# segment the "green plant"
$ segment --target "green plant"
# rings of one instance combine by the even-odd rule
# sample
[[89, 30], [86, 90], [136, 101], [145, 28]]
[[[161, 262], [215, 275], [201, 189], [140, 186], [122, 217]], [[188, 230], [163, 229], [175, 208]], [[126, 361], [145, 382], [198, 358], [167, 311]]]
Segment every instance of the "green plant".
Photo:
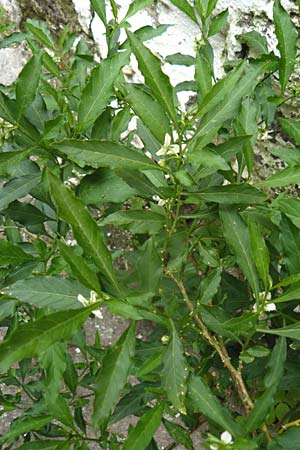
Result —
[[[195, 0], [193, 8], [186, 0], [170, 0], [201, 27], [202, 39], [196, 42], [196, 56], [169, 55], [166, 62], [195, 66], [195, 80], [173, 87], [161, 68], [161, 61], [142, 43], [166, 31], [167, 26], [145, 27], [131, 34], [127, 19], [152, 1], [132, 1], [125, 18], [120, 19], [115, 0], [110, 0], [114, 19], [107, 21], [104, 0], [92, 0], [91, 4], [105, 26], [109, 56], [98, 64], [82, 38], [73, 50], [75, 35], [64, 32], [56, 44], [44, 23], [28, 19], [24, 31], [4, 37], [1, 47], [24, 41], [33, 53], [13, 86], [0, 86], [1, 147], [0, 160], [1, 191], [0, 210], [3, 231], [0, 241], [0, 321], [8, 329], [0, 348], [1, 415], [14, 410], [20, 414], [0, 440], [1, 449], [108, 449], [141, 450], [158, 448], [153, 436], [163, 423], [174, 442], [168, 448], [181, 444], [188, 450], [193, 450], [191, 435], [205, 416], [208, 428], [204, 441], [206, 449], [296, 449], [299, 441], [300, 367], [298, 305], [300, 297], [300, 200], [270, 189], [298, 183], [300, 171], [300, 121], [278, 117], [277, 110], [284, 103], [300, 96], [298, 87], [290, 83], [297, 59], [297, 30], [279, 0], [274, 1], [274, 18], [280, 56], [270, 53], [265, 38], [254, 30], [239, 37], [252, 51], [255, 57], [226, 62], [224, 78], [214, 80], [213, 51], [208, 39], [226, 26], [228, 10], [214, 15], [217, 0]], [[261, 123], [268, 129], [277, 120], [296, 145], [273, 150], [289, 166], [265, 180], [254, 182], [252, 175], [255, 163], [254, 148]], [[82, 326], [89, 315], [100, 315], [104, 306], [114, 314], [130, 320], [128, 328], [111, 348], [102, 347], [98, 333], [93, 344], [87, 343]], [[107, 235], [115, 227], [128, 230], [133, 239], [128, 248], [109, 249]], [[134, 53], [146, 83], [128, 83], [121, 71]], [[125, 439], [110, 427], [130, 414], [139, 417], [136, 426], [131, 426]], [[185, 112], [180, 110], [176, 92], [189, 89], [196, 91], [195, 103]], [[135, 324], [143, 319], [152, 322], [153, 330], [146, 340], [135, 339]], [[85, 409], [92, 402], [92, 431]], [[82, 358], [74, 361], [74, 345], [81, 350]], [[131, 126], [133, 116], [137, 117], [136, 129]], [[120, 30], [128, 31], [122, 43]]]

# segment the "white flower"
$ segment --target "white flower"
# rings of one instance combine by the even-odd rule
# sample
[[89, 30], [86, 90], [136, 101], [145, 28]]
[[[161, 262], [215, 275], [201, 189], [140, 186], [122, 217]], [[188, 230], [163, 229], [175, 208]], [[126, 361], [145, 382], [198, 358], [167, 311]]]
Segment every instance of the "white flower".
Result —
[[88, 306], [89, 302], [82, 294], [78, 294], [77, 299], [80, 303], [82, 303], [83, 306]]
[[218, 447], [214, 445], [210, 445], [210, 450], [218, 450]]
[[294, 312], [299, 313], [300, 313], [300, 305], [297, 305], [293, 310]]
[[228, 431], [224, 431], [221, 435], [221, 441], [226, 444], [232, 444], [233, 442], [232, 436]]
[[277, 311], [276, 310], [276, 304], [274, 303], [268, 303], [264, 306], [264, 310], [267, 312]]
[[159, 151], [156, 152], [156, 155], [159, 156], [172, 155], [172, 154], [176, 155], [180, 152], [180, 148], [179, 145], [175, 144], [171, 144], [171, 137], [168, 133], [165, 135], [164, 144]]
[[162, 199], [161, 199], [159, 195], [154, 195], [152, 196], [153, 200], [157, 202], [159, 206], [164, 206], [166, 202], [166, 200]]
[[[89, 299], [85, 298], [82, 294], [78, 294], [77, 299], [84, 307], [86, 307], [96, 302], [97, 302], [97, 296], [96, 292], [92, 291], [90, 291], [90, 297]], [[93, 311], [94, 316], [100, 319], [103, 319], [103, 317], [102, 313], [100, 309]]]

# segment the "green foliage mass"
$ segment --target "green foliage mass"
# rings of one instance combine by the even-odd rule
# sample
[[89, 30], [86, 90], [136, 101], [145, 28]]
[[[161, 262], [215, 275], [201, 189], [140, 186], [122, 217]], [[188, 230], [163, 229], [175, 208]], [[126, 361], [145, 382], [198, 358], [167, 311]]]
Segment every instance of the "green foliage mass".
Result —
[[[19, 415], [0, 438], [0, 449], [157, 450], [156, 433], [162, 423], [170, 436], [170, 449], [178, 445], [193, 450], [192, 434], [204, 420], [208, 426], [202, 440], [206, 449], [256, 450], [300, 449], [299, 419], [300, 399], [300, 325], [299, 321], [300, 281], [300, 201], [274, 189], [300, 183], [300, 121], [282, 117], [281, 104], [300, 98], [300, 89], [292, 80], [300, 60], [297, 54], [298, 28], [279, 0], [274, 1], [274, 22], [278, 45], [278, 55], [269, 50], [266, 38], [254, 30], [237, 37], [251, 52], [242, 60], [226, 61], [223, 78], [216, 80], [214, 73], [214, 54], [210, 39], [228, 25], [229, 9], [216, 13], [217, 0], [169, 0], [199, 27], [202, 41], [195, 41], [195, 55], [172, 54], [161, 60], [144, 43], [165, 32], [168, 26], [144, 27], [132, 33], [127, 19], [154, 2], [150, 0], [132, 0], [125, 17], [120, 17], [116, 1], [110, 0], [110, 13], [104, 0], [91, 0], [91, 5], [106, 29], [107, 57], [98, 63], [83, 38], [77, 41], [67, 28], [55, 39], [44, 22], [27, 19], [22, 32], [11, 32], [11, 26], [2, 25], [1, 49], [22, 42], [32, 55], [13, 85], [0, 87], [0, 186], [0, 325], [8, 330], [0, 347], [0, 416], [16, 410]], [[284, 162], [284, 168], [265, 180], [254, 183], [255, 147], [260, 130], [273, 124], [289, 136], [289, 145], [271, 151]], [[97, 333], [94, 344], [85, 339], [84, 322], [93, 315], [100, 319], [105, 307], [113, 314], [127, 319], [131, 323], [115, 343], [106, 348]], [[162, 63], [195, 67], [195, 77], [174, 87], [162, 68]], [[129, 83], [123, 70], [134, 54], [145, 83]], [[125, 229], [131, 245], [110, 246], [109, 232]], [[118, 421], [134, 416], [138, 419], [125, 436], [118, 432]], [[180, 108], [178, 92], [193, 91], [193, 99], [186, 111]], [[151, 334], [140, 340], [136, 331], [139, 321], [151, 321]], [[74, 345], [82, 351], [75, 358]]]

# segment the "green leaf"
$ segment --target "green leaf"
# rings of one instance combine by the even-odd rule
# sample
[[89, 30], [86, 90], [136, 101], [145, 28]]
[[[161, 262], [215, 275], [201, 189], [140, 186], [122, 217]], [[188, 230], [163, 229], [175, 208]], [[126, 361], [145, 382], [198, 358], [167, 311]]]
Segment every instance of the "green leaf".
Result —
[[205, 49], [201, 48], [196, 54], [195, 69], [195, 80], [202, 100], [210, 92], [212, 88], [212, 79], [213, 71], [209, 60], [206, 54]]
[[189, 67], [189, 66], [193, 66], [195, 63], [195, 59], [194, 57], [190, 55], [186, 55], [181, 53], [177, 53], [175, 54], [169, 55], [166, 57], [165, 58], [165, 62], [170, 64], [177, 65], [183, 65]]
[[266, 450], [299, 450], [300, 448], [299, 444], [300, 440], [300, 430], [298, 426], [295, 426], [290, 428], [286, 431], [281, 434], [277, 435], [268, 446]]
[[274, 303], [281, 303], [299, 299], [300, 301], [300, 283], [296, 283], [292, 286], [281, 295], [275, 299], [274, 298]]
[[275, 383], [279, 384], [284, 372], [284, 367], [287, 355], [287, 349], [286, 338], [280, 337], [277, 341], [273, 349], [267, 364], [267, 369], [266, 373], [264, 377], [264, 384], [266, 388], [270, 388]]
[[[147, 197], [145, 198], [151, 197], [154, 195], [158, 195], [164, 197], [161, 191], [161, 189], [154, 184], [149, 180], [150, 176], [149, 177], [140, 172], [136, 170], [125, 169], [117, 170], [117, 174], [137, 193], [141, 197]], [[151, 174], [147, 171], [147, 175]]]
[[149, 238], [144, 244], [141, 248], [137, 264], [137, 267], [142, 289], [146, 292], [151, 292], [156, 293], [158, 287], [163, 273], [161, 259], [157, 247], [153, 238]]
[[300, 340], [300, 325], [299, 323], [295, 323], [285, 327], [276, 329], [262, 329], [258, 328], [257, 331], [262, 333], [278, 335], [278, 336], [282, 336], [293, 339]]
[[130, 430], [127, 438], [124, 444], [123, 450], [145, 450], [150, 443], [153, 436], [160, 425], [164, 409], [164, 404], [165, 403], [161, 402], [144, 414], [139, 420], [136, 426]]
[[276, 173], [269, 178], [267, 180], [256, 183], [256, 186], [271, 187], [282, 187], [287, 186], [293, 184], [299, 184], [300, 182], [300, 165], [296, 165], [296, 166], [289, 167], [277, 173]]
[[40, 174], [36, 174], [32, 175], [25, 175], [21, 177], [12, 179], [2, 187], [1, 192], [0, 205], [0, 209], [6, 208], [12, 202], [18, 199], [26, 196], [33, 188], [37, 186], [40, 180]]
[[30, 19], [26, 20], [25, 25], [26, 30], [30, 32], [33, 36], [45, 46], [51, 50], [55, 52], [55, 46], [51, 35], [47, 26], [45, 22], [36, 20], [34, 19]]
[[267, 54], [268, 52], [268, 46], [267, 42], [266, 37], [262, 35], [256, 31], [251, 31], [237, 36], [237, 38], [241, 43], [245, 43], [250, 48], [254, 49], [258, 55], [261, 54]]
[[210, 143], [215, 136], [217, 132], [224, 122], [232, 119], [237, 114], [242, 98], [247, 95], [250, 95], [259, 81], [259, 75], [266, 70], [270, 70], [270, 60], [266, 59], [258, 62], [245, 68], [245, 74], [240, 79], [225, 96], [223, 96], [219, 103], [206, 114], [204, 115], [196, 132], [192, 140], [193, 148], [197, 148], [197, 146], [205, 147], [209, 143]]
[[135, 14], [140, 10], [152, 4], [154, 0], [133, 0], [129, 6], [125, 17], [124, 20], [126, 20], [131, 17]]
[[17, 201], [15, 201], [9, 205], [9, 207], [1, 211], [1, 215], [2, 214], [6, 216], [15, 221], [27, 226], [37, 225], [49, 220], [53, 220], [44, 214], [37, 208], [31, 204]]
[[89, 291], [84, 288], [76, 281], [71, 281], [61, 277], [36, 275], [17, 282], [7, 288], [10, 294], [11, 295], [17, 298], [22, 302], [32, 304], [40, 308], [48, 308], [57, 311], [69, 309], [77, 309], [82, 308], [82, 305], [77, 298], [79, 294], [89, 297]]
[[[224, 98], [235, 88], [238, 81], [241, 77], [245, 68], [245, 63], [242, 63], [237, 66], [237, 68], [231, 71], [210, 88], [208, 89], [206, 94], [201, 102], [198, 110], [196, 115], [205, 115], [210, 111], [217, 105], [224, 101]], [[201, 83], [201, 79], [199, 82]], [[197, 66], [196, 69], [197, 72]]]
[[249, 230], [250, 242], [253, 259], [255, 263], [258, 272], [262, 281], [263, 281], [266, 292], [269, 286], [269, 269], [270, 261], [269, 252], [264, 239], [258, 226], [255, 222], [249, 222], [248, 226]]
[[212, 300], [214, 296], [217, 292], [219, 288], [220, 282], [221, 282], [222, 268], [217, 268], [208, 273], [208, 274], [203, 280], [200, 285], [199, 302], [202, 304], [206, 304], [211, 303]]
[[146, 47], [142, 43], [136, 36], [135, 34], [128, 32], [128, 38], [132, 49], [137, 59], [139, 66], [139, 68], [145, 79], [146, 84], [151, 88], [153, 95], [162, 106], [176, 125], [177, 122], [177, 114], [174, 102], [173, 91], [170, 81], [167, 75], [162, 72], [160, 60]]
[[99, 306], [99, 302], [88, 307], [77, 310], [61, 311], [50, 314], [35, 321], [20, 325], [10, 333], [9, 337], [0, 344], [0, 371], [5, 372], [15, 362], [38, 355], [43, 352], [51, 345], [58, 341], [66, 340], [73, 336], [77, 330], [89, 316], [93, 310]]
[[239, 426], [230, 415], [229, 410], [222, 406], [218, 399], [213, 395], [209, 387], [204, 383], [200, 377], [193, 375], [190, 380], [189, 385], [188, 396], [190, 403], [192, 407], [195, 412], [199, 412], [217, 424], [223, 429], [228, 431], [234, 436], [240, 434], [240, 428]]
[[32, 151], [32, 149], [25, 149], [27, 150], [8, 152], [1, 152], [0, 155], [0, 176], [14, 176], [15, 173], [18, 169], [20, 164]]
[[20, 246], [14, 245], [8, 241], [4, 239], [0, 239], [0, 266], [11, 265], [15, 266], [21, 263], [36, 260], [31, 254], [24, 252]]
[[[98, 278], [96, 274], [88, 265], [84, 257], [76, 253], [72, 247], [65, 244], [61, 241], [58, 242], [58, 247], [62, 256], [69, 265], [73, 274], [78, 280], [78, 281], [91, 290], [100, 293], [101, 291], [101, 287]], [[74, 283], [71, 284], [74, 286]]]
[[241, 108], [238, 115], [235, 120], [234, 125], [235, 130], [236, 134], [240, 135], [242, 134], [251, 136], [251, 141], [250, 139], [244, 144], [243, 149], [243, 156], [244, 158], [240, 158], [239, 163], [239, 173], [242, 173], [244, 166], [244, 159], [246, 163], [249, 174], [251, 174], [253, 169], [254, 161], [254, 145], [255, 145], [258, 133], [257, 120], [258, 122], [258, 114], [259, 110], [257, 101], [251, 98], [247, 97], [242, 101]]
[[[112, 202], [113, 203], [122, 203], [132, 196], [136, 195], [137, 191], [133, 189], [120, 177], [112, 170], [108, 168], [100, 168], [91, 175], [84, 177], [77, 189], [76, 195], [86, 204], [89, 205], [93, 204], [95, 205]], [[128, 170], [125, 170], [126, 173]]]
[[53, 144], [53, 147], [66, 155], [70, 159], [82, 167], [88, 165], [95, 168], [103, 167], [120, 168], [127, 168], [141, 170], [161, 169], [161, 168], [148, 158], [142, 154], [139, 150], [130, 148], [122, 144], [108, 141], [92, 140], [74, 140], [66, 140], [59, 143]]
[[91, 3], [92, 7], [104, 24], [105, 25], [107, 24], [105, 0], [91, 0]]
[[258, 276], [254, 262], [251, 253], [251, 248], [249, 235], [247, 227], [237, 212], [228, 208], [230, 207], [220, 206], [220, 215], [225, 239], [233, 250], [239, 265], [257, 298], [260, 290]]
[[75, 197], [71, 191], [63, 185], [61, 181], [49, 171], [46, 174], [46, 179], [48, 183], [51, 196], [56, 206], [59, 217], [71, 225], [75, 238], [84, 251], [93, 258], [94, 263], [116, 290], [119, 291], [119, 288], [110, 254], [104, 243], [103, 235], [101, 230], [91, 216], [81, 200]]
[[195, 150], [188, 155], [188, 160], [194, 165], [198, 165], [202, 166], [206, 168], [214, 168], [214, 172], [221, 170], [225, 171], [230, 169], [230, 167], [223, 157], [213, 150], [206, 148], [200, 148]]
[[208, 37], [210, 37], [218, 33], [223, 30], [223, 28], [227, 25], [228, 15], [229, 17], [229, 12], [228, 8], [226, 9], [214, 17], [211, 22], [209, 29]]
[[163, 367], [161, 372], [162, 384], [169, 400], [176, 409], [183, 414], [186, 414], [186, 410], [184, 402], [187, 390], [187, 386], [186, 382], [188, 374], [187, 362], [184, 356], [184, 349], [176, 330], [174, 323], [171, 320], [171, 325], [172, 333], [171, 338], [164, 353], [163, 360]]
[[287, 216], [297, 228], [300, 228], [300, 200], [296, 198], [290, 198], [280, 197], [282, 198], [277, 198], [275, 203], [276, 207], [277, 208]]
[[41, 60], [41, 53], [39, 53], [34, 55], [24, 67], [18, 77], [16, 84], [16, 102], [18, 110], [18, 116], [20, 117], [29, 104], [34, 100], [37, 90], [41, 74], [41, 69], [42, 65]]
[[197, 19], [196, 17], [193, 9], [189, 2], [186, 0], [171, 0], [171, 3], [181, 10], [183, 12], [188, 16], [196, 23], [198, 24]]
[[273, 14], [275, 26], [275, 30], [278, 41], [278, 46], [280, 53], [279, 74], [282, 92], [284, 92], [295, 64], [297, 51], [297, 39], [298, 35], [295, 26], [286, 10], [282, 6], [279, 0], [275, 0], [273, 10]]
[[25, 40], [26, 34], [22, 32], [15, 32], [1, 39], [0, 44], [0, 49], [3, 48], [8, 47], [14, 44], [23, 42]]
[[180, 425], [176, 423], [168, 421], [169, 420], [163, 420], [163, 423], [169, 434], [178, 446], [179, 444], [183, 445], [185, 449], [190, 450], [194, 450], [193, 442], [187, 430]]
[[127, 84], [125, 90], [126, 88], [126, 99], [134, 111], [136, 115], [138, 115], [146, 126], [157, 139], [158, 139], [163, 145], [166, 133], [171, 134], [169, 120], [160, 104], [150, 95], [137, 85]]
[[132, 362], [135, 350], [135, 326], [133, 322], [130, 327], [126, 330], [113, 347], [108, 351], [103, 360], [102, 368], [95, 382], [95, 396], [94, 403], [93, 424], [95, 431], [102, 425], [106, 423], [112, 411], [119, 399], [128, 377]]
[[44, 352], [39, 355], [39, 362], [41, 366], [46, 372], [46, 377], [45, 384], [48, 395], [55, 401], [59, 394], [61, 387], [62, 387], [63, 375], [66, 369], [66, 344], [59, 342], [57, 342], [52, 345]]
[[253, 408], [245, 421], [245, 430], [249, 433], [255, 430], [263, 423], [270, 412], [272, 406], [274, 402], [274, 398], [277, 388], [277, 382], [276, 382], [270, 386], [259, 399], [256, 400]]
[[266, 200], [266, 195], [262, 192], [258, 190], [247, 184], [229, 184], [231, 185], [213, 186], [208, 188], [200, 192], [186, 193], [187, 197], [186, 203], [193, 201], [193, 199], [197, 199], [201, 198], [206, 201], [219, 203], [222, 204], [249, 204], [254, 203], [261, 202]]
[[6, 443], [16, 438], [21, 435], [28, 433], [28, 432], [38, 430], [48, 424], [52, 420], [52, 416], [46, 415], [48, 416], [41, 416], [33, 417], [25, 416], [21, 419], [17, 419], [19, 420], [11, 424], [9, 431], [0, 437], [0, 444]]
[[89, 80], [85, 88], [82, 93], [79, 105], [78, 114], [78, 127], [81, 132], [87, 130], [95, 121], [105, 109], [110, 98], [113, 94], [113, 84], [120, 72], [123, 66], [127, 64], [129, 60], [129, 54], [127, 51], [117, 53], [101, 62], [92, 72]]
[[122, 210], [111, 214], [105, 218], [102, 222], [102, 224], [127, 225], [130, 230], [134, 233], [156, 233], [162, 229], [166, 221], [165, 216], [161, 214], [147, 210]]
[[300, 121], [298, 120], [292, 119], [278, 118], [279, 122], [282, 127], [287, 134], [292, 137], [297, 145], [300, 145]]

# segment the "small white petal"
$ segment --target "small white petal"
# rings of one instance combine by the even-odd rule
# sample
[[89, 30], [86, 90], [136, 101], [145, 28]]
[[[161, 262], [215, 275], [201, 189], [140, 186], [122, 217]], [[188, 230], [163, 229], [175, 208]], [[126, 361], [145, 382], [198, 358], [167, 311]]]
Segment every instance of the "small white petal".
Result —
[[221, 441], [226, 444], [231, 444], [233, 443], [232, 436], [228, 431], [226, 431], [221, 434]]
[[180, 150], [180, 149], [179, 145], [175, 144], [171, 146], [169, 146], [167, 153], [167, 155], [172, 155], [172, 154], [176, 155], [179, 154]]
[[276, 311], [276, 304], [274, 303], [267, 303], [264, 308], [265, 311], [268, 312]]
[[164, 206], [166, 204], [166, 200], [162, 199], [161, 198], [158, 202], [159, 207], [160, 206]]
[[164, 147], [166, 147], [170, 146], [171, 142], [171, 136], [167, 133], [165, 136], [164, 143]]
[[100, 309], [98, 310], [93, 311], [94, 316], [101, 320], [103, 319], [103, 315]]
[[77, 299], [77, 300], [85, 306], [87, 306], [88, 302], [88, 301], [82, 294], [78, 294]]
[[300, 313], [300, 305], [297, 305], [293, 310], [294, 312], [299, 313]]
[[164, 156], [166, 153], [167, 152], [167, 148], [163, 147], [159, 149], [156, 153], [157, 156]]
[[81, 353], [80, 347], [79, 349], [78, 346], [75, 350], [75, 352], [79, 354], [80, 353]]
[[146, 151], [145, 153], [145, 157], [146, 156], [150, 159], [154, 158], [153, 157], [151, 153], [152, 152]]
[[159, 202], [159, 200], [161, 200], [159, 196], [157, 195], [153, 195], [152, 197], [154, 201]]

